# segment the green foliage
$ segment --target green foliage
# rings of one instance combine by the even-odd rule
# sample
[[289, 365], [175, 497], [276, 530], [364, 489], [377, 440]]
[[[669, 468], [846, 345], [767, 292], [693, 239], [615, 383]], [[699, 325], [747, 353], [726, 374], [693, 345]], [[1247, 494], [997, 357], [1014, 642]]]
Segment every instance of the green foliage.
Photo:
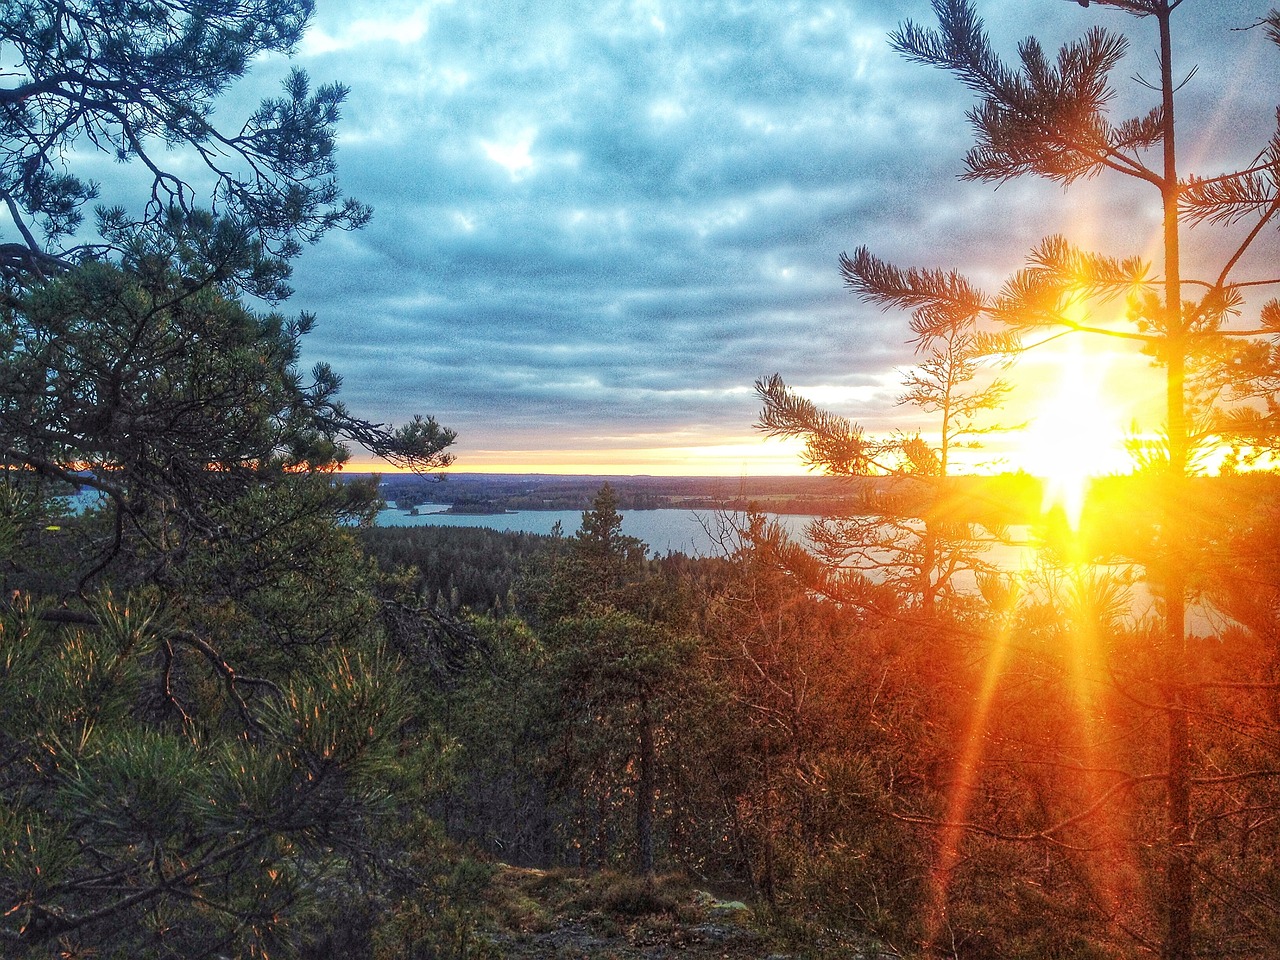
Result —
[[361, 531], [361, 543], [384, 569], [411, 568], [412, 589], [421, 600], [435, 608], [443, 607], [455, 614], [465, 610], [497, 617], [518, 612], [514, 593], [517, 584], [536, 554], [545, 549], [545, 538], [539, 535], [492, 530], [481, 528], [423, 525], [399, 527], [374, 527]]
[[[337, 850], [349, 857], [364, 849], [379, 812], [387, 807], [388, 770], [399, 752], [407, 699], [392, 662], [375, 651], [331, 654], [311, 669], [295, 668], [287, 685], [236, 678], [195, 638], [203, 656], [175, 664], [162, 653], [189, 640], [165, 621], [153, 598], [133, 605], [105, 599], [97, 606], [93, 625], [52, 628], [37, 609], [9, 610], [0, 617], [0, 635], [5, 655], [0, 679], [3, 821], [0, 825], [0, 897], [5, 901], [6, 956], [40, 955], [46, 944], [62, 943], [197, 955], [200, 943], [219, 943], [248, 955], [295, 941], [289, 920], [324, 876], [337, 866]], [[202, 658], [222, 709], [184, 710], [184, 724], [158, 723], [153, 693], [160, 682], [194, 688]], [[248, 681], [274, 691], [251, 705], [242, 692]]]
[[[469, 653], [435, 704], [446, 734], [456, 741], [455, 782], [435, 807], [449, 830], [510, 862], [542, 865], [575, 864], [620, 865], [632, 860], [648, 871], [664, 837], [674, 844], [676, 824], [695, 818], [691, 811], [677, 812], [681, 759], [675, 746], [685, 733], [676, 717], [697, 711], [696, 678], [690, 668], [697, 652], [685, 626], [690, 611], [688, 590], [646, 558], [644, 544], [619, 532], [620, 518], [609, 491], [603, 491], [575, 537], [541, 541], [542, 551], [530, 559], [518, 585], [519, 603], [531, 612], [530, 621], [475, 619]], [[503, 567], [507, 557], [490, 555]]]
[[681, 874], [665, 874], [659, 877], [645, 878], [606, 870], [594, 876], [588, 886], [588, 892], [582, 899], [584, 906], [592, 906], [610, 913], [631, 917], [674, 913], [680, 900], [687, 898], [690, 892], [688, 879]]
[[645, 560], [646, 546], [622, 533], [615, 494], [606, 482], [583, 518], [581, 528], [552, 563], [539, 615], [548, 656], [546, 718], [553, 732], [559, 761], [553, 788], [574, 807], [572, 841], [583, 864], [593, 857], [608, 864], [622, 852], [612, 838], [625, 830], [615, 820], [626, 807], [634, 808], [635, 862], [642, 873], [652, 873], [655, 865], [654, 821], [663, 735], [681, 692], [678, 681], [692, 659], [693, 647], [679, 629], [679, 594], [653, 574]]
[[[384, 453], [440, 466], [453, 435], [421, 420], [400, 435], [350, 418], [337, 400], [338, 377], [322, 367], [307, 381], [296, 370], [299, 342], [311, 321], [257, 315], [236, 301], [230, 287], [192, 279], [171, 248], [136, 248], [118, 265], [90, 261], [8, 299], [0, 323], [15, 348], [0, 361], [0, 432], [4, 469], [0, 513], [5, 601], [0, 607], [0, 795], [7, 812], [1, 840], [8, 869], [0, 878], [6, 957], [89, 950], [126, 955], [277, 954], [299, 947], [301, 920], [332, 885], [386, 857], [383, 830], [401, 788], [406, 803], [424, 796], [440, 745], [385, 646], [376, 566], [357, 547], [354, 524], [368, 521], [378, 504], [375, 484], [335, 484], [332, 473], [345, 456], [340, 440], [380, 438]], [[78, 486], [101, 492], [98, 503], [72, 515], [52, 498]]]
[[621, 533], [621, 517], [617, 509], [617, 497], [607, 481], [599, 490], [591, 508], [583, 513], [580, 529], [563, 543], [553, 544], [549, 559], [539, 572], [541, 579], [524, 584], [525, 593], [536, 597], [535, 621], [547, 624], [599, 609], [639, 609], [646, 604], [645, 593], [652, 585], [651, 568], [646, 559], [647, 546], [638, 539]]
[[415, 818], [406, 831], [411, 851], [408, 864], [412, 871], [412, 885], [406, 887], [373, 933], [371, 943], [373, 960], [495, 960], [502, 955], [479, 931], [495, 869], [491, 865], [477, 860], [453, 847], [419, 816]]
[[[278, 0], [233, 4], [183, 0], [175, 3], [21, 3], [0, 9], [0, 41], [11, 55], [0, 120], [0, 190], [19, 238], [0, 247], [0, 810], [0, 951], [5, 956], [277, 956], [304, 947], [303, 923], [342, 892], [370, 927], [379, 909], [374, 868], [387, 862], [399, 803], [422, 803], [439, 781], [442, 744], [385, 640], [380, 578], [353, 535], [378, 507], [376, 483], [334, 483], [350, 441], [409, 469], [447, 466], [453, 434], [426, 417], [395, 429], [353, 418], [337, 398], [341, 378], [325, 365], [299, 372], [300, 345], [315, 319], [258, 313], [239, 300], [242, 291], [277, 300], [287, 295], [288, 260], [330, 228], [361, 226], [369, 211], [340, 195], [334, 176], [334, 128], [345, 91], [292, 72], [283, 92], [230, 132], [214, 122], [213, 104], [260, 54], [291, 51], [310, 17], [312, 3]], [[82, 209], [99, 191], [71, 169], [86, 144], [152, 173], [150, 200], [98, 209], [98, 242], [83, 244]], [[86, 488], [101, 496], [73, 511], [56, 498]]]
[[438, 694], [431, 714], [440, 718], [444, 733], [455, 746], [450, 756], [450, 778], [432, 808], [453, 837], [468, 841], [510, 863], [543, 864], [559, 862], [562, 842], [557, 828], [560, 813], [546, 791], [549, 772], [548, 737], [543, 721], [547, 658], [545, 649], [526, 624], [513, 618], [472, 621], [477, 639], [455, 684]]
[[428, 469], [448, 464], [443, 449], [454, 439], [449, 431], [420, 429], [403, 445], [381, 428], [351, 418], [336, 398], [339, 380], [328, 368], [316, 367], [309, 383], [296, 369], [302, 335], [311, 327], [309, 317], [290, 321], [277, 314], [258, 316], [217, 286], [191, 286], [168, 259], [155, 263], [145, 257], [116, 266], [93, 262], [35, 288], [0, 314], [0, 327], [15, 346], [0, 364], [0, 450], [5, 461], [54, 479], [95, 488], [110, 498], [118, 527], [155, 537], [151, 510], [143, 510], [144, 502], [170, 501], [168, 523], [207, 538], [223, 520], [209, 513], [269, 480], [282, 481], [288, 473], [330, 471], [347, 458], [342, 440], [377, 441], [391, 458]]

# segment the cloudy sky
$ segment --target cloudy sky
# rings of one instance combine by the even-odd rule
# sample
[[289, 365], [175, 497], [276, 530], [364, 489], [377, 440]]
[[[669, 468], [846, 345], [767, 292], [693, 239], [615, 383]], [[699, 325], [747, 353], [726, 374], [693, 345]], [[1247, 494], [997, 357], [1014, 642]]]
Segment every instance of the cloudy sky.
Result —
[[[341, 127], [340, 172], [345, 191], [373, 205], [376, 219], [363, 232], [328, 236], [298, 261], [292, 307], [320, 314], [305, 358], [330, 361], [345, 377], [344, 397], [359, 415], [388, 422], [427, 412], [458, 431], [458, 469], [625, 473], [759, 473], [797, 470], [793, 454], [754, 433], [753, 380], [776, 372], [820, 402], [879, 431], [910, 424], [910, 412], [895, 405], [902, 371], [912, 360], [905, 317], [864, 306], [842, 289], [837, 256], [862, 244], [900, 265], [959, 267], [993, 288], [1041, 235], [1060, 231], [1112, 253], [1150, 250], [1157, 198], [1105, 179], [1071, 192], [1033, 181], [993, 187], [957, 181], [969, 133], [963, 118], [970, 97], [951, 76], [900, 59], [885, 38], [906, 17], [931, 23], [928, 0], [725, 0], [457, 0], [453, 2], [318, 0], [314, 24], [294, 59], [318, 82], [340, 80], [352, 90]], [[1250, 156], [1270, 132], [1277, 86], [1276, 61], [1259, 30], [1229, 31], [1267, 12], [1268, 3], [1186, 0], [1178, 70], [1200, 69], [1180, 95], [1195, 124], [1181, 134], [1187, 157], [1214, 172], [1234, 154]], [[1033, 30], [1053, 47], [1099, 20], [1131, 34], [1131, 55], [1116, 77], [1137, 109], [1149, 106], [1130, 75], [1158, 76], [1148, 22], [1062, 0], [1009, 3], [978, 3], [1003, 52]], [[235, 95], [270, 90], [290, 64], [280, 59], [259, 63]]]

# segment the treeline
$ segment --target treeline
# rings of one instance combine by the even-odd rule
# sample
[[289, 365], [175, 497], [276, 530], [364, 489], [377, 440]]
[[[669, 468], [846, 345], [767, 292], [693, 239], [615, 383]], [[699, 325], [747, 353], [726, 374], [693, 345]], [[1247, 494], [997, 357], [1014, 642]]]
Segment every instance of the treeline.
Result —
[[517, 612], [514, 590], [519, 578], [548, 547], [549, 537], [537, 534], [490, 530], [483, 528], [423, 525], [403, 527], [371, 527], [360, 532], [366, 550], [386, 569], [403, 569], [408, 575], [413, 591], [434, 609], [456, 614], [464, 610], [479, 614], [501, 615]]

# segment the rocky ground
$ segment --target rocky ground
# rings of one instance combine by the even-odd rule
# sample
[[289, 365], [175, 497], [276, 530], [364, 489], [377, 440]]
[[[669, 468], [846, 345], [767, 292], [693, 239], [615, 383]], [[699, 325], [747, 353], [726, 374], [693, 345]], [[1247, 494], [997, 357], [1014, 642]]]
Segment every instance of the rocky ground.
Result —
[[765, 923], [744, 902], [718, 898], [678, 878], [660, 878], [651, 886], [636, 878], [610, 874], [579, 875], [568, 871], [543, 871], [502, 866], [492, 879], [486, 896], [487, 906], [477, 925], [478, 955], [546, 960], [820, 960], [839, 957], [851, 960], [897, 960], [895, 955], [826, 931], [786, 929]]

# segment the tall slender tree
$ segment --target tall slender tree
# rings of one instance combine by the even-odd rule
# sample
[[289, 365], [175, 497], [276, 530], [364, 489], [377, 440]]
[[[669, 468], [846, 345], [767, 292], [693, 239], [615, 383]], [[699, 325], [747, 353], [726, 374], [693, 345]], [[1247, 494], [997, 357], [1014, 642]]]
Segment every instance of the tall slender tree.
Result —
[[[998, 525], [985, 529], [974, 519], [984, 513], [978, 500], [962, 504], [952, 483], [957, 452], [978, 445], [982, 436], [1002, 428], [990, 419], [1008, 393], [1008, 384], [985, 368], [1016, 347], [1016, 338], [984, 332], [977, 327], [980, 311], [970, 308], [950, 309], [946, 314], [919, 312], [912, 324], [916, 349], [924, 358], [904, 375], [904, 392], [898, 400], [931, 418], [929, 439], [919, 432], [883, 438], [869, 437], [860, 425], [824, 411], [788, 387], [779, 375], [757, 381], [756, 390], [764, 405], [757, 425], [770, 435], [805, 438], [807, 464], [835, 476], [880, 480], [873, 486], [864, 483], [842, 517], [823, 518], [811, 525], [807, 533], [826, 562], [828, 581], [847, 582], [851, 575], [868, 576], [915, 598], [922, 616], [932, 617], [941, 598], [951, 595], [958, 572], [987, 573], [983, 553]], [[869, 252], [862, 250], [841, 259], [848, 286], [865, 294], [864, 272], [874, 269]]]
[[683, 670], [693, 651], [678, 621], [678, 597], [646, 559], [647, 548], [640, 539], [622, 534], [616, 494], [606, 482], [582, 516], [581, 529], [560, 550], [545, 582], [536, 587], [541, 596], [539, 613], [549, 657], [551, 723], [559, 738], [561, 789], [575, 794], [577, 833], [574, 841], [587, 861], [594, 846], [601, 862], [613, 856], [611, 810], [626, 802], [634, 812], [634, 862], [642, 874], [652, 877], [656, 860], [656, 808], [663, 757], [662, 747]]
[[[1153, 29], [1159, 73], [1139, 85], [1155, 95], [1147, 113], [1114, 120], [1112, 75], [1130, 45], [1123, 35], [1096, 25], [1051, 57], [1035, 38], [1021, 42], [1014, 64], [997, 55], [971, 0], [933, 0], [937, 28], [906, 22], [890, 39], [905, 58], [954, 73], [978, 98], [968, 115], [977, 141], [965, 158], [964, 179], [998, 184], [1027, 175], [1064, 185], [1105, 174], [1129, 179], [1155, 192], [1161, 214], [1160, 250], [1155, 264], [1081, 249], [1062, 236], [1047, 237], [997, 294], [988, 294], [956, 272], [896, 268], [862, 249], [844, 260], [847, 279], [860, 295], [875, 303], [910, 310], [915, 332], [942, 330], [958, 314], [982, 319], [1018, 333], [1097, 335], [1127, 340], [1143, 348], [1164, 371], [1164, 424], [1159, 449], [1148, 450], [1144, 464], [1157, 508], [1142, 560], [1160, 601], [1161, 626], [1144, 658], [1156, 663], [1150, 707], [1164, 719], [1164, 758], [1157, 772], [1126, 779], [1117, 791], [1156, 781], [1163, 786], [1164, 823], [1159, 848], [1161, 931], [1154, 941], [1165, 960], [1190, 960], [1229, 925], [1217, 915], [1207, 894], [1214, 880], [1200, 856], [1207, 823], [1236, 822], [1243, 830], [1248, 801], [1216, 806], [1211, 797], [1220, 784], [1265, 781], [1274, 775], [1267, 765], [1218, 777], [1198, 729], [1236, 729], [1206, 702], [1207, 691], [1232, 684], [1206, 674], [1207, 660], [1190, 642], [1186, 615], [1190, 585], [1204, 574], [1185, 513], [1198, 454], [1217, 442], [1274, 445], [1274, 348], [1280, 305], [1274, 300], [1257, 309], [1257, 326], [1235, 323], [1250, 291], [1275, 280], [1260, 243], [1280, 213], [1280, 134], [1271, 133], [1243, 169], [1191, 177], [1180, 169], [1176, 99], [1191, 71], [1174, 63], [1174, 25], [1187, 0], [1078, 0], [1084, 18], [1124, 13]], [[1187, 229], [1214, 224], [1239, 227], [1225, 238], [1227, 252], [1218, 263], [1188, 263], [1182, 240]], [[1128, 302], [1127, 325], [1097, 321], [1098, 308], [1116, 299]], [[1272, 43], [1280, 43], [1280, 14], [1240, 24], [1264, 30]], [[1274, 748], [1277, 730], [1268, 726], [1253, 733]], [[1244, 409], [1224, 416], [1220, 402], [1242, 400]], [[1261, 922], [1252, 948], [1270, 941]]]

